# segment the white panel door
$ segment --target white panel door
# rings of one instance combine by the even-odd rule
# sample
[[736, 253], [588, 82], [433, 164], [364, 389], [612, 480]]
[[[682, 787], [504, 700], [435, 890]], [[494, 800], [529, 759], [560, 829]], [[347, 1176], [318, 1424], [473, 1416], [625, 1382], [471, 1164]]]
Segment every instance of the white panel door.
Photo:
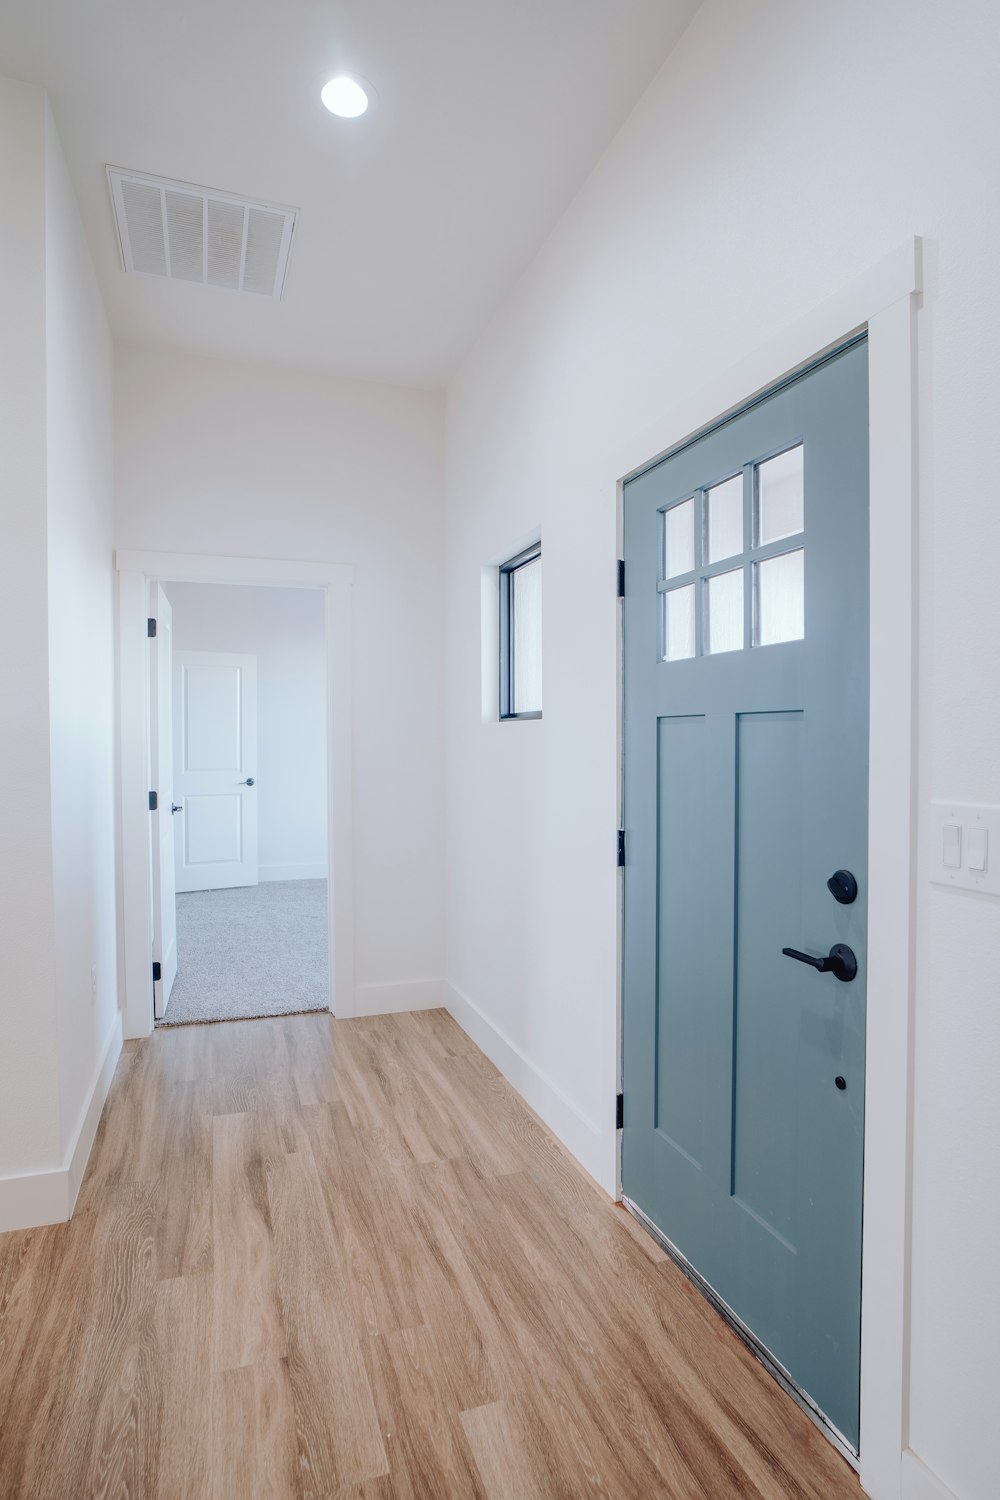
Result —
[[161, 586], [154, 582], [150, 587], [150, 615], [156, 622], [156, 635], [151, 641], [151, 700], [154, 711], [151, 740], [151, 788], [157, 792], [157, 808], [152, 814], [153, 961], [161, 964], [161, 979], [154, 983], [154, 1016], [161, 1018], [166, 1010], [177, 971], [174, 822], [173, 817], [172, 642], [172, 614], [170, 604]]
[[180, 651], [174, 653], [174, 755], [176, 800], [181, 804], [176, 854], [176, 885], [178, 892], [257, 885], [258, 878], [257, 821], [257, 658], [252, 655], [206, 652]]

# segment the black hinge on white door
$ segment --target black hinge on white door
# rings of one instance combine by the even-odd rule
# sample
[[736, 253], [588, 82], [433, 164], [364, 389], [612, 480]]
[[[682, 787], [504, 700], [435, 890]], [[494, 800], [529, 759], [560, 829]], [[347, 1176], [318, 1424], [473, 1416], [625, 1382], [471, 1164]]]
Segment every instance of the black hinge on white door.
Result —
[[624, 600], [625, 594], [625, 564], [624, 559], [617, 560], [617, 597]]
[[149, 617], [147, 619], [147, 638], [155, 638], [157, 633], [157, 622], [155, 618]]
[[161, 981], [162, 973], [160, 961], [153, 961], [152, 966], [152, 977], [154, 983]]
[[619, 1130], [623, 1129], [624, 1121], [624, 1098], [623, 1093], [618, 1093], [616, 1097], [616, 1129]]
[[618, 867], [625, 867], [625, 857], [626, 837], [624, 828], [617, 830], [617, 856], [616, 861]]
[[150, 790], [148, 794], [148, 807], [149, 811], [156, 811], [158, 808], [158, 795], [156, 791]]

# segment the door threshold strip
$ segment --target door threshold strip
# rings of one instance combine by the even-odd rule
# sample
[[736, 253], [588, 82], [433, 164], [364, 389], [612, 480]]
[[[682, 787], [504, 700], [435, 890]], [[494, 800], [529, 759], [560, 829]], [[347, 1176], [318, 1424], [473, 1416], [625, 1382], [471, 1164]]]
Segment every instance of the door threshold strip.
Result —
[[805, 1392], [801, 1390], [783, 1367], [651, 1219], [633, 1201], [623, 1194], [622, 1204], [660, 1246], [682, 1273], [710, 1304], [772, 1377], [810, 1419], [855, 1471], [859, 1472], [859, 1460], [857, 1451]]

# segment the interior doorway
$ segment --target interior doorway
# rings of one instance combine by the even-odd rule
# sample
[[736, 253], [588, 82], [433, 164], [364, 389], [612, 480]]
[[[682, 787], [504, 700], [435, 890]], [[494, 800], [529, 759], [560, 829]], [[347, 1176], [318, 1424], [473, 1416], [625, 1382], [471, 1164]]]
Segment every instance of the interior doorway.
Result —
[[324, 602], [322, 590], [154, 580], [149, 584], [151, 645], [150, 741], [156, 806], [152, 808], [152, 852], [154, 1007], [157, 1022], [166, 1025], [278, 1015], [329, 1008], [326, 747], [326, 664]]
[[[171, 946], [170, 913], [180, 917], [174, 938], [179, 974], [184, 972], [185, 917], [199, 901], [216, 909], [227, 901], [243, 910], [221, 925], [229, 946], [218, 941], [218, 924], [205, 923], [205, 950], [228, 972], [250, 964], [254, 942], [265, 952], [260, 965], [272, 963], [276, 946], [267, 936], [276, 927], [285, 934], [310, 990], [304, 1005], [289, 980], [290, 963], [284, 963], [284, 989], [292, 989], [291, 999], [267, 1014], [320, 1007], [342, 1015], [354, 1014], [353, 817], [351, 746], [351, 604], [353, 571], [349, 564], [122, 551], [115, 555], [119, 578], [119, 659], [121, 758], [121, 914], [125, 1036], [142, 1038], [154, 1030], [154, 1007], [165, 1010], [168, 1023], [181, 994], [176, 979], [166, 1004], [157, 1000]], [[184, 653], [203, 649], [215, 657], [214, 667], [228, 684], [229, 701], [247, 696], [249, 657], [257, 657], [257, 765], [252, 768], [250, 740], [229, 753], [230, 794], [244, 800], [193, 809], [188, 829], [177, 822], [186, 797], [211, 793], [192, 781], [178, 797], [174, 710]], [[313, 610], [308, 652], [299, 637], [286, 650], [286, 671], [266, 674], [271, 685], [261, 697], [261, 653], [245, 635], [225, 634], [256, 595], [266, 596], [287, 631], [291, 617]], [[225, 586], [217, 598], [224, 610], [210, 640], [188, 634], [194, 585]], [[226, 760], [211, 752], [213, 736], [223, 738], [223, 714], [213, 719], [210, 712], [184, 774], [221, 770], [194, 760]], [[291, 711], [288, 699], [308, 658], [313, 662], [311, 708], [306, 720]], [[291, 739], [307, 741], [313, 769], [273, 774]], [[250, 865], [248, 836], [252, 815], [257, 819], [257, 883], [224, 884], [227, 870], [245, 882]], [[187, 664], [192, 668], [190, 706], [208, 691], [193, 669], [212, 665], [202, 657]], [[201, 879], [178, 882], [179, 862], [203, 872]], [[161, 636], [151, 602], [167, 613], [167, 629]], [[242, 732], [234, 716], [227, 731], [231, 741]], [[285, 739], [284, 751], [273, 751], [274, 732]], [[262, 769], [269, 785], [266, 807], [262, 798]], [[309, 883], [311, 902], [304, 902], [302, 883]]]

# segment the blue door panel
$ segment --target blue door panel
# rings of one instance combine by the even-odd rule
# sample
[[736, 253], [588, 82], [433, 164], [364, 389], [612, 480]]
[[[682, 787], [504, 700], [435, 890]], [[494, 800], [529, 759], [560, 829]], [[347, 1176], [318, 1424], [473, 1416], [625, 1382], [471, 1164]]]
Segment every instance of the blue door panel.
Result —
[[[625, 489], [624, 724], [626, 863], [624, 895], [623, 1070], [625, 1101], [622, 1173], [624, 1193], [647, 1215], [852, 1445], [858, 1438], [867, 878], [868, 608], [867, 345], [861, 340], [629, 483]], [[769, 560], [799, 551], [804, 585], [801, 638], [754, 645]], [[708, 655], [707, 599], [712, 575], [741, 569], [745, 612], [743, 648]], [[713, 563], [706, 548], [711, 486], [742, 474], [745, 548], [729, 561]], [[663, 660], [665, 596], [679, 585], [695, 589], [698, 622], [694, 656]], [[672, 579], [664, 558], [665, 513], [691, 499], [699, 554], [693, 575]], [[801, 519], [768, 541], [753, 530], [759, 486], [774, 516], [794, 516], [794, 483], [768, 488], [795, 466], [758, 467], [789, 450], [802, 451]], [[836, 943], [848, 944], [857, 957], [857, 977], [848, 983], [782, 955], [786, 946], [820, 958]], [[840, 867], [855, 874], [860, 892], [852, 906], [836, 903], [826, 881]], [[788, 594], [782, 620], [794, 619]]]

